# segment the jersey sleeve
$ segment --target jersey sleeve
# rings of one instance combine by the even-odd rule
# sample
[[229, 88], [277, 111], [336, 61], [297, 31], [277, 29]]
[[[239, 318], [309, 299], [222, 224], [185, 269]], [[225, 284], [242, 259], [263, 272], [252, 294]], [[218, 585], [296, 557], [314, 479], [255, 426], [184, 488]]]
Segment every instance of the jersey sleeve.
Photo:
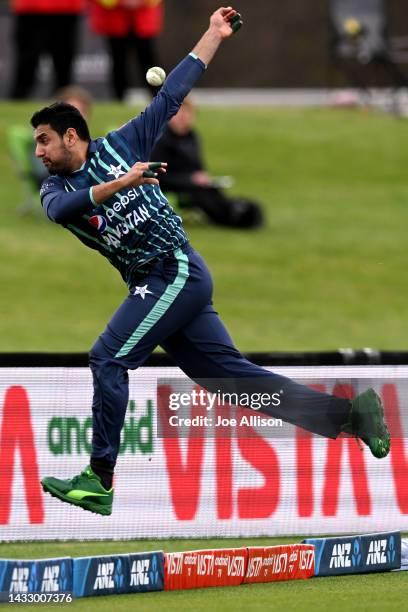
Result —
[[176, 114], [183, 101], [207, 67], [195, 54], [191, 53], [169, 74], [163, 86], [148, 107], [137, 117], [132, 119], [116, 132], [126, 140], [131, 150], [135, 152], [141, 161], [149, 161], [149, 157], [155, 143], [163, 131], [169, 119]]
[[92, 187], [72, 192], [66, 192], [63, 181], [60, 177], [52, 176], [46, 179], [43, 183], [40, 192], [41, 203], [48, 218], [53, 222], [64, 225], [77, 216], [91, 211], [95, 204], [92, 194]]

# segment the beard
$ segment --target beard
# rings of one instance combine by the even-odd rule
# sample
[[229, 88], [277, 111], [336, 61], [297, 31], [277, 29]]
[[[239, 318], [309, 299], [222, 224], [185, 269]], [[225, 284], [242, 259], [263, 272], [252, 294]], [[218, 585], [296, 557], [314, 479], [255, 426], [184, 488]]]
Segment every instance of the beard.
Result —
[[43, 162], [49, 173], [49, 175], [57, 175], [61, 176], [72, 173], [72, 155], [70, 151], [64, 146], [66, 145], [61, 144], [58, 154], [54, 158], [53, 160], [47, 157], [43, 158]]

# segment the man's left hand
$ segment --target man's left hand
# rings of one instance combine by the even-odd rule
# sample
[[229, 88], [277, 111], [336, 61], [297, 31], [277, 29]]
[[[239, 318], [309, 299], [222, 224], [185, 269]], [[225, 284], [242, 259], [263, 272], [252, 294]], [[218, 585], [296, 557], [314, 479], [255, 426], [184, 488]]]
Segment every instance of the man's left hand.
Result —
[[230, 37], [234, 33], [239, 30], [243, 23], [241, 15], [236, 10], [231, 7], [222, 7], [215, 12], [214, 12], [210, 19], [210, 29], [217, 32], [222, 39]]

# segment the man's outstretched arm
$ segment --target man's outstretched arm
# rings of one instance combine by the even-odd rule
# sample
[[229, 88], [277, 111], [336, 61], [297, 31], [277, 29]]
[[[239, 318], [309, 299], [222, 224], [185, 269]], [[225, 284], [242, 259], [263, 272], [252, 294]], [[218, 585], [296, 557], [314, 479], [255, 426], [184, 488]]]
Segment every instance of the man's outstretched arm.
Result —
[[130, 121], [115, 133], [126, 140], [132, 152], [141, 160], [148, 160], [153, 147], [169, 119], [176, 114], [182, 103], [213, 58], [222, 42], [229, 37], [241, 27], [242, 23], [240, 14], [231, 7], [222, 7], [211, 16], [209, 27], [192, 51], [169, 75], [160, 91], [143, 113]]

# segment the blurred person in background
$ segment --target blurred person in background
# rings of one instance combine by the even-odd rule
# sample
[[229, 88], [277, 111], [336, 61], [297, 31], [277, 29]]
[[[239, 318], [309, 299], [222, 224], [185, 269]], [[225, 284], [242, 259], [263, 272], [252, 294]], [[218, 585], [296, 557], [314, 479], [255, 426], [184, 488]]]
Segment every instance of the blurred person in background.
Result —
[[55, 101], [64, 102], [70, 104], [79, 110], [82, 116], [87, 120], [89, 120], [91, 114], [93, 103], [92, 95], [84, 88], [76, 85], [70, 85], [57, 91], [54, 97]]
[[14, 39], [15, 67], [9, 96], [14, 99], [24, 99], [29, 96], [34, 85], [40, 59], [45, 53], [51, 57], [54, 69], [54, 77], [53, 90], [64, 87], [72, 82], [72, 67], [77, 45], [77, 36], [80, 16], [84, 10], [86, 0], [11, 0], [11, 9], [14, 14]]
[[150, 67], [160, 65], [157, 52], [157, 38], [162, 32], [164, 12], [162, 0], [91, 0], [90, 7], [90, 26], [94, 32], [105, 37], [111, 60], [110, 80], [112, 89], [116, 98], [122, 101], [129, 86], [129, 61], [131, 54], [136, 57], [143, 82], [154, 97], [158, 89], [145, 83], [145, 74]]
[[164, 191], [172, 192], [177, 195], [179, 205], [183, 208], [193, 208], [202, 210], [210, 221], [219, 225], [246, 228], [253, 228], [260, 227], [263, 223], [263, 214], [259, 204], [245, 198], [229, 197], [220, 188], [229, 184], [224, 179], [231, 181], [230, 177], [222, 177], [218, 179], [209, 175], [204, 165], [200, 137], [194, 127], [196, 113], [194, 105], [190, 99], [186, 98], [177, 114], [170, 120], [163, 135], [154, 148], [151, 159], [169, 159], [169, 166], [166, 173], [161, 178], [161, 185]]
[[[55, 101], [65, 102], [77, 108], [83, 117], [87, 120], [90, 118], [93, 102], [91, 94], [86, 90], [79, 86], [74, 85], [70, 85], [56, 92], [54, 97]], [[44, 165], [35, 154], [35, 147], [32, 141], [32, 133], [30, 130], [30, 167], [32, 171], [32, 175], [35, 181], [37, 189], [38, 190], [45, 178], [49, 175], [48, 171]]]
[[[21, 179], [25, 194], [25, 201], [19, 206], [21, 214], [38, 210], [38, 193], [42, 183], [49, 173], [44, 165], [35, 154], [35, 144], [33, 143], [32, 130], [24, 125], [11, 125], [7, 131], [7, 135], [9, 150], [19, 177]], [[92, 111], [93, 99], [89, 92], [81, 87], [75, 85], [71, 85], [57, 91], [54, 97], [55, 101], [65, 102], [77, 108], [83, 117], [88, 120]]]

